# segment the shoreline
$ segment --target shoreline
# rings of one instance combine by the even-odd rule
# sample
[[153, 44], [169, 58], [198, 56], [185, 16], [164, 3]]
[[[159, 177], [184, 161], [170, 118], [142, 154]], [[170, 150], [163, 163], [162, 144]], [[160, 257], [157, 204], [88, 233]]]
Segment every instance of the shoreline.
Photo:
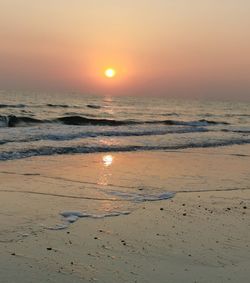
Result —
[[[222, 149], [193, 150], [188, 157], [185, 152], [144, 153], [113, 153], [113, 164], [105, 165], [101, 154], [46, 157], [4, 162], [0, 163], [1, 193], [0, 219], [2, 224], [0, 235], [1, 252], [0, 257], [1, 272], [0, 282], [83, 282], [160, 282], [248, 282], [250, 274], [248, 266], [250, 262], [249, 217], [250, 200], [249, 177], [249, 158], [240, 156], [249, 152], [249, 147], [244, 145]], [[50, 225], [60, 222], [59, 213], [66, 209], [87, 210], [93, 209], [97, 211], [119, 209], [125, 208], [117, 202], [92, 200], [94, 196], [106, 195], [106, 190], [122, 190], [128, 187], [130, 192], [138, 188], [138, 193], [158, 193], [165, 183], [167, 193], [173, 185], [179, 186], [179, 190], [172, 199], [131, 204], [132, 214], [98, 219], [83, 218], [69, 226], [67, 230], [53, 231], [45, 229], [41, 224]], [[182, 187], [194, 188], [192, 192], [181, 192]], [[50, 194], [66, 194], [62, 199]], [[89, 200], [78, 198], [90, 196]], [[19, 194], [6, 191], [12, 189]], [[70, 193], [75, 198], [69, 199]], [[48, 194], [40, 195], [43, 191]], [[197, 192], [200, 187], [204, 189]]]

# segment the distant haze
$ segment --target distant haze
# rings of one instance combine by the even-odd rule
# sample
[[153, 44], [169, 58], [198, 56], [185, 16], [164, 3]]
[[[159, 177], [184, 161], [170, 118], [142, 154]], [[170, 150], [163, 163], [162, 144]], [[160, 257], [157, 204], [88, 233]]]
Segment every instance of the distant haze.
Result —
[[[78, 91], [88, 94], [142, 95], [193, 98], [250, 99], [250, 1], [243, 0], [98, 0], [0, 0], [0, 89]], [[103, 74], [107, 67], [113, 67], [118, 72], [114, 79], [106, 79]]]

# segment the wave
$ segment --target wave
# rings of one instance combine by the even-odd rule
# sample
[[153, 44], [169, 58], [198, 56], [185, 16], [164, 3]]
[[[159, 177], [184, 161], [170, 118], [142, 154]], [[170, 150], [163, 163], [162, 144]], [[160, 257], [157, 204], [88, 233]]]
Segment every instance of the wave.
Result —
[[23, 104], [0, 104], [0, 108], [23, 108], [27, 106]]
[[31, 157], [36, 156], [44, 156], [57, 155], [68, 154], [91, 153], [121, 152], [147, 151], [168, 150], [178, 150], [192, 148], [203, 148], [216, 147], [236, 145], [250, 144], [250, 139], [232, 139], [230, 140], [207, 141], [205, 142], [188, 142], [184, 144], [177, 145], [161, 146], [131, 146], [133, 145], [125, 146], [92, 146], [84, 145], [86, 146], [64, 147], [44, 147], [28, 149], [16, 151], [7, 151], [0, 153], [0, 161], [19, 159]]
[[0, 114], [0, 127], [10, 127], [31, 126], [35, 124], [50, 123], [59, 123], [67, 125], [86, 126], [84, 125], [103, 126], [120, 126], [127, 125], [150, 124], [162, 124], [170, 126], [174, 125], [177, 126], [190, 126], [197, 127], [201, 126], [218, 125], [227, 125], [230, 123], [219, 121], [207, 120], [203, 119], [195, 121], [189, 121], [167, 120], [157, 120], [147, 121], [125, 120], [101, 119], [89, 118], [77, 115], [58, 117], [60, 118], [48, 119], [42, 120], [35, 118], [24, 116], [17, 116], [13, 115], [1, 116]]
[[246, 114], [238, 113], [239, 114], [235, 113], [230, 113], [232, 114], [226, 114], [225, 117], [250, 117], [250, 114]]
[[[58, 104], [55, 104], [49, 103], [45, 105], [46, 107], [55, 108], [71, 108], [80, 109], [84, 107], [77, 105]], [[37, 107], [42, 107], [38, 105]], [[44, 105], [41, 106], [44, 107]]]
[[20, 116], [18, 117], [14, 115], [2, 116], [0, 114], [0, 127], [8, 127], [25, 126], [29, 126], [35, 124], [43, 123], [44, 121], [39, 119], [33, 118], [32, 117]]
[[121, 130], [123, 131], [103, 131], [85, 132], [62, 134], [50, 134], [46, 133], [41, 135], [34, 136], [30, 136], [26, 138], [17, 138], [6, 140], [0, 140], [0, 145], [11, 143], [19, 143], [34, 142], [42, 140], [57, 141], [66, 141], [83, 138], [107, 137], [129, 137], [152, 136], [158, 136], [170, 134], [177, 134], [192, 133], [203, 132], [207, 132], [210, 130], [200, 127], [179, 128], [175, 127], [175, 128], [145, 130], [141, 131], [138, 129], [131, 131]]
[[192, 121], [185, 121], [167, 120], [161, 122], [167, 125], [174, 125], [191, 126], [200, 126], [217, 125], [229, 125], [229, 123], [228, 122], [220, 121], [215, 121], [211, 120], [201, 119], [202, 120]]
[[62, 122], [63, 124], [70, 125], [79, 125], [84, 126], [84, 125], [103, 126], [118, 126], [134, 124], [138, 124], [140, 122], [125, 120], [121, 120], [104, 119], [100, 119], [88, 118], [80, 116], [67, 116], [63, 117], [57, 118], [51, 121], [56, 122]]
[[173, 113], [166, 113], [160, 114], [163, 116], [179, 116], [179, 114], [175, 112], [171, 112]]
[[131, 125], [146, 124], [159, 124], [181, 126], [200, 126], [217, 125], [221, 124], [222, 125], [228, 125], [228, 123], [226, 122], [221, 122], [206, 120], [204, 119], [196, 121], [189, 121], [167, 120], [158, 120], [146, 121], [124, 120], [100, 119], [96, 119], [88, 118], [80, 116], [64, 116], [66, 117], [62, 117], [52, 120], [53, 121], [58, 121], [64, 123], [62, 124], [71, 125], [81, 125], [114, 126]]
[[[56, 108], [82, 108], [81, 106], [75, 105], [60, 104], [56, 104], [49, 103], [42, 105], [33, 105], [17, 104], [0, 104], [0, 108], [26, 108], [24, 107], [35, 108], [47, 107]], [[91, 107], [94, 108], [94, 107], [95, 106]]]
[[250, 134], [250, 130], [235, 130], [225, 129], [220, 130], [223, 132], [230, 132], [237, 133], [246, 134]]
[[0, 127], [10, 127], [31, 126], [35, 124], [52, 123], [59, 123], [67, 125], [72, 125], [83, 126], [87, 125], [100, 126], [117, 126], [135, 124], [140, 124], [140, 122], [131, 121], [125, 120], [123, 121], [107, 119], [100, 119], [88, 118], [76, 115], [74, 116], [66, 116], [52, 119], [48, 119], [42, 120], [34, 118], [23, 116], [17, 116], [13, 115], [1, 116], [0, 114]]
[[87, 104], [86, 106], [89, 108], [96, 109], [100, 109], [101, 107], [102, 106], [91, 104]]
[[53, 104], [49, 103], [45, 105], [49, 107], [53, 107], [58, 108], [56, 107], [63, 108], [69, 108], [70, 106], [69, 105], [61, 104]]

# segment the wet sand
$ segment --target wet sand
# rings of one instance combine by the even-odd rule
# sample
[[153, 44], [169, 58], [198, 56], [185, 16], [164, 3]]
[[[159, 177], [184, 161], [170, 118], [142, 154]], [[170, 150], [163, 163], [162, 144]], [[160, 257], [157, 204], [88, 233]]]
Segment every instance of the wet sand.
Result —
[[[44, 157], [5, 162], [0, 163], [0, 219], [1, 223], [0, 238], [0, 264], [1, 268], [0, 282], [126, 282], [249, 282], [250, 246], [250, 218], [249, 213], [250, 201], [249, 146], [236, 146], [216, 149], [203, 149], [179, 152], [160, 152], [116, 153], [111, 155], [112, 159], [103, 154]], [[128, 201], [96, 200], [107, 197], [105, 190], [118, 190], [116, 189], [141, 193], [155, 193], [172, 191], [177, 193], [172, 199], [154, 202], [142, 202], [134, 204]], [[63, 230], [47, 230], [63, 220], [59, 213], [66, 210], [89, 211], [95, 213], [129, 209], [132, 214], [98, 219], [82, 218]]]

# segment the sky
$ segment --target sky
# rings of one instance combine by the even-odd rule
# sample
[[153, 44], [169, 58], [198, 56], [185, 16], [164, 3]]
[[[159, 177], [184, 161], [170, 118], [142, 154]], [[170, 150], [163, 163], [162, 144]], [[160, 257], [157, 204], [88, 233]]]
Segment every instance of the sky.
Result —
[[[0, 89], [63, 91], [78, 91], [88, 94], [139, 95], [194, 98], [250, 99], [250, 1], [245, 0], [72, 0], [0, 0]], [[104, 76], [105, 69], [111, 67], [117, 71], [117, 75], [110, 80]]]

